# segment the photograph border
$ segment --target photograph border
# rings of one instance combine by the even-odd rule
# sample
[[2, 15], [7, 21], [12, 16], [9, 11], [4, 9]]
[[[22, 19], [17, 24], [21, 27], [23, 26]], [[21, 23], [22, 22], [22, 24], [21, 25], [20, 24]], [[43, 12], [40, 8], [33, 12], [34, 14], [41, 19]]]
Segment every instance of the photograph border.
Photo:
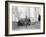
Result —
[[[19, 1], [5, 1], [5, 36], [14, 36], [25, 35], [30, 35], [41, 34], [45, 34], [45, 3], [37, 2], [31, 2]], [[8, 26], [8, 2], [18, 3], [22, 3], [33, 4], [40, 4], [38, 5], [42, 4], [43, 6], [43, 32], [41, 33], [32, 33], [20, 34], [8, 34], [8, 29], [9, 31]]]

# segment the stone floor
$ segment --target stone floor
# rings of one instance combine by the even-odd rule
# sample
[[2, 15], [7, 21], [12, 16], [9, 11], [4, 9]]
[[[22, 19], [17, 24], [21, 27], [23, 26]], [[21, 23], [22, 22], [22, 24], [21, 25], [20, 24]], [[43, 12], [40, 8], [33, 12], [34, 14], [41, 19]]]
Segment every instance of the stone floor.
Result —
[[40, 22], [36, 21], [38, 22], [31, 23], [30, 25], [24, 26], [26, 25], [22, 26], [17, 26], [17, 23], [13, 22], [12, 27], [13, 30], [17, 30], [26, 29], [40, 29]]

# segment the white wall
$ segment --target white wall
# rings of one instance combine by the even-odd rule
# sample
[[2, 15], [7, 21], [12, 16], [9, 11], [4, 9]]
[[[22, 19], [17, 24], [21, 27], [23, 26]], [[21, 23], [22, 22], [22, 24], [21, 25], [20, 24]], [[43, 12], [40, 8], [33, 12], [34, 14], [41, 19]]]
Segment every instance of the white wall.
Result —
[[[5, 0], [0, 0], [0, 37], [5, 37], [4, 35], [5, 35]], [[40, 34], [40, 35], [24, 35], [24, 36], [11, 36], [11, 37], [46, 37], [46, 32], [45, 32], [45, 34]], [[33, 1], [33, 2], [36, 2], [37, 1], [37, 2], [43, 2], [46, 3], [46, 0], [24, 0], [24, 1], [30, 1], [30, 2]], [[46, 28], [46, 25], [45, 25], [45, 28]], [[46, 15], [45, 18], [46, 18]], [[45, 5], [46, 6], [46, 4]], [[46, 29], [45, 30], [46, 31]], [[21, 0], [22, 1], [22, 0]], [[46, 9], [46, 8], [45, 8]], [[46, 11], [46, 10], [45, 10]], [[46, 13], [45, 14], [46, 14]], [[46, 21], [46, 20], [45, 21]], [[46, 23], [45, 23], [46, 24]], [[9, 36], [10, 37], [10, 36]]]

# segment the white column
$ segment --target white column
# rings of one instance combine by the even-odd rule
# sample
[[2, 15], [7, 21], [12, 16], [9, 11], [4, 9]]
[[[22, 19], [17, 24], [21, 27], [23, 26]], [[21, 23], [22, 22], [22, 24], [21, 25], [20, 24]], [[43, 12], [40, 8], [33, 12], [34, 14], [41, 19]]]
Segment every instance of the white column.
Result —
[[29, 19], [30, 17], [30, 8], [28, 6], [26, 9], [26, 14]]
[[39, 9], [40, 8], [35, 8], [35, 12], [36, 10], [35, 15], [35, 21], [38, 21]]
[[19, 15], [20, 19], [23, 18], [25, 18], [25, 14], [26, 8], [24, 7], [20, 7], [19, 11], [20, 9], [20, 11], [17, 12], [21, 12], [20, 17]]
[[12, 22], [13, 20], [15, 23], [16, 19], [15, 21], [15, 16], [16, 10], [15, 12], [15, 7], [12, 7]]
[[30, 16], [31, 22], [35, 22], [35, 8], [30, 8]]

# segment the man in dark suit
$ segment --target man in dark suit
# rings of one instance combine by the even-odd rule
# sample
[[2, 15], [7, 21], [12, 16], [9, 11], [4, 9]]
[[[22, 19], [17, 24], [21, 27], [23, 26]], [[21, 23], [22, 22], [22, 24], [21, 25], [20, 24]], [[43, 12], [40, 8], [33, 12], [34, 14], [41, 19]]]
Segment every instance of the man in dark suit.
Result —
[[41, 18], [40, 14], [39, 13], [38, 19], [40, 22]]

